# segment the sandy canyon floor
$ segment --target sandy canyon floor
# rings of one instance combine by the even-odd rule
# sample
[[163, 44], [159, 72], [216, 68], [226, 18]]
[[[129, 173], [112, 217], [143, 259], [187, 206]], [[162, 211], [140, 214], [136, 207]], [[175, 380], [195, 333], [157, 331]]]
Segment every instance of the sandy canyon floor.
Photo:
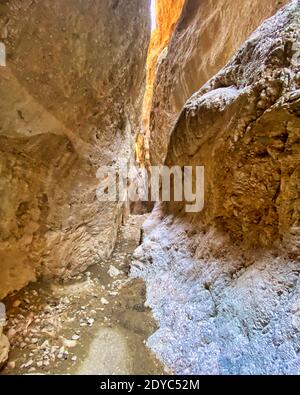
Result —
[[89, 269], [86, 273], [67, 283], [48, 283], [38, 282], [11, 296], [5, 300], [8, 312], [7, 334], [12, 345], [8, 364], [1, 374], [99, 374], [162, 374], [165, 370], [145, 345], [146, 339], [157, 329], [150, 310], [145, 305], [145, 286], [142, 280], [129, 279], [128, 274], [132, 253], [139, 243], [141, 226], [146, 216], [131, 216], [126, 225], [121, 227], [115, 251], [110, 259]]

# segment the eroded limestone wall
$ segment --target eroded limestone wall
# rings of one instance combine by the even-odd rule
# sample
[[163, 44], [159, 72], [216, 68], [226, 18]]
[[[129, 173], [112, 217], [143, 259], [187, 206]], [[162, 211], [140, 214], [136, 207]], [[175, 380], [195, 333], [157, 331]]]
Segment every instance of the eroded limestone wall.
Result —
[[187, 99], [223, 67], [234, 53], [251, 33], [267, 18], [274, 14], [284, 4], [289, 0], [186, 0], [181, 16], [168, 48], [161, 54], [154, 86], [153, 99], [150, 121], [150, 153], [151, 163], [160, 164], [165, 160], [170, 134], [180, 112]]
[[104, 1], [84, 0], [9, 0], [0, 3], [0, 39], [5, 43], [7, 51], [7, 67], [0, 68], [0, 285], [0, 299], [9, 292], [21, 287], [38, 276], [66, 278], [109, 255], [113, 248], [122, 211], [122, 205], [99, 203], [96, 198], [97, 179], [96, 172], [100, 165], [111, 165], [120, 157], [127, 159], [132, 156], [135, 138], [139, 125], [144, 89], [146, 55], [150, 36], [149, 0], [108, 0]]
[[[185, 212], [185, 202], [158, 206], [145, 226], [145, 241], [135, 254], [133, 274], [145, 278], [148, 288], [148, 303], [152, 308], [161, 328], [149, 339], [149, 345], [178, 374], [299, 374], [300, 310], [300, 133], [300, 0], [294, 0], [261, 26], [241, 47], [228, 64], [185, 102], [172, 132], [166, 158], [167, 166], [205, 166], [205, 209], [200, 213], [191, 215]], [[182, 41], [178, 41], [179, 48], [187, 53], [191, 47], [181, 48]], [[222, 18], [219, 10], [210, 17]], [[186, 24], [185, 31], [192, 31], [193, 25]]]

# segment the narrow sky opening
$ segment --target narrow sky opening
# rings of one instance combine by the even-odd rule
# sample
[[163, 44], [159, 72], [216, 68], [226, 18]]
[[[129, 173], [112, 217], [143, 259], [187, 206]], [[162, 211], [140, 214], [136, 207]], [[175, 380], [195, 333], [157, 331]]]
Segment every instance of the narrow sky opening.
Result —
[[156, 0], [151, 0], [151, 27], [152, 31], [156, 29]]

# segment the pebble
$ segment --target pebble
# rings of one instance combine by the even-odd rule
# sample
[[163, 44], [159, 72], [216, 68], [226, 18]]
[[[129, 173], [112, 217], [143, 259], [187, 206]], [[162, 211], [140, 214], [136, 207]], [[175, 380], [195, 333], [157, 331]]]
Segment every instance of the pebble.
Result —
[[119, 276], [124, 273], [121, 272], [121, 271], [112, 265], [111, 265], [108, 271], [108, 273], [110, 276], [110, 277], [114, 278]]
[[14, 328], [10, 328], [7, 334], [8, 339], [11, 340], [16, 334], [16, 330]]
[[24, 368], [28, 368], [33, 365], [33, 360], [32, 359], [30, 360], [24, 364], [23, 365]]
[[92, 326], [94, 324], [95, 320], [91, 318], [90, 319], [89, 318], [87, 322], [89, 326]]
[[65, 347], [69, 348], [73, 348], [76, 347], [77, 343], [77, 342], [78, 341], [74, 340], [63, 339], [63, 343]]
[[101, 303], [104, 305], [110, 304], [109, 303], [106, 299], [102, 297], [101, 299]]
[[293, 101], [299, 99], [300, 97], [300, 91], [295, 91], [291, 93], [289, 97], [289, 100]]
[[16, 362], [14, 361], [10, 361], [10, 363], [9, 361], [7, 365], [9, 369], [14, 369], [16, 365]]
[[44, 341], [42, 345], [39, 347], [42, 349], [47, 349], [49, 346], [49, 341], [47, 340], [45, 341]]

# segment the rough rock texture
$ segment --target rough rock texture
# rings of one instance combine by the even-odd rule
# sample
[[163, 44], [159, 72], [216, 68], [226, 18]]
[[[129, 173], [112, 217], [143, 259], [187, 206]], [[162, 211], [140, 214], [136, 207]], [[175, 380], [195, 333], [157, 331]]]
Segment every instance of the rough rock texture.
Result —
[[185, 0], [160, 0], [156, 2], [156, 28], [152, 33], [148, 51], [147, 66], [147, 76], [146, 89], [143, 107], [143, 118], [144, 126], [146, 130], [149, 128], [149, 119], [152, 101], [153, 91], [153, 87], [155, 79], [156, 69], [157, 62], [162, 52], [168, 45], [182, 11]]
[[146, 228], [147, 235], [144, 244], [135, 252], [133, 274], [144, 277], [148, 285], [148, 300], [161, 327], [149, 341], [150, 345], [166, 363], [178, 373], [223, 374], [300, 374], [300, 368], [300, 172], [300, 0], [293, 2], [264, 23], [245, 43], [230, 62], [186, 103], [173, 131], [166, 159], [167, 165], [205, 165], [205, 210], [197, 215], [185, 215], [183, 204], [170, 204], [162, 209], [158, 206]]
[[3, 333], [3, 327], [5, 324], [6, 318], [6, 314], [4, 305], [0, 303], [0, 370], [6, 361], [7, 361], [8, 357], [9, 346], [9, 342], [7, 338]]
[[8, 358], [9, 347], [9, 343], [7, 338], [2, 332], [3, 330], [0, 324], [0, 369], [7, 360]]
[[234, 53], [251, 33], [267, 18], [274, 14], [287, 0], [186, 0], [182, 13], [174, 34], [168, 47], [160, 56], [156, 80], [154, 88], [150, 127], [151, 140], [150, 145], [150, 156], [152, 164], [161, 164], [165, 158], [170, 134], [178, 116], [187, 99], [223, 67]]
[[100, 165], [110, 165], [118, 158], [129, 158], [132, 154], [135, 136], [139, 123], [144, 84], [147, 49], [150, 33], [149, 0], [108, 0], [104, 1], [82, 0], [9, 0], [0, 3], [0, 39], [6, 44], [8, 67], [0, 69], [0, 260], [0, 299], [8, 292], [20, 288], [38, 275], [67, 277], [108, 256], [113, 248], [122, 211], [121, 205], [99, 203], [96, 198], [97, 179], [96, 172]]
[[163, 56], [164, 50], [168, 45], [181, 13], [183, 5], [185, 0], [160, 0], [156, 2], [156, 29], [152, 31], [150, 43], [148, 50], [147, 63], [146, 88], [143, 102], [142, 119], [143, 123], [142, 124], [141, 130], [137, 137], [136, 144], [136, 156], [137, 162], [141, 165], [150, 166], [150, 148], [149, 144], [150, 138], [150, 114], [152, 105], [153, 91], [157, 68], [160, 56]]

